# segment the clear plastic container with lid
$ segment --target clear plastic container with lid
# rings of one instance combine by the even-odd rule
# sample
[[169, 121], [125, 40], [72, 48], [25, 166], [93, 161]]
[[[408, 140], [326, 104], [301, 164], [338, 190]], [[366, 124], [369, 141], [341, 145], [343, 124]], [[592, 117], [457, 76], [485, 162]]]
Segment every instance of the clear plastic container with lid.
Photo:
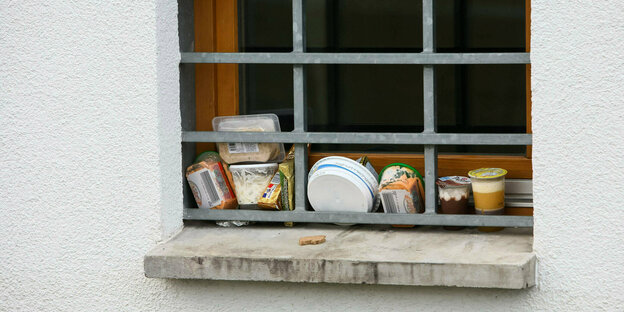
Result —
[[274, 163], [269, 163], [267, 164], [237, 165], [231, 165], [229, 168], [231, 172], [235, 188], [236, 197], [241, 208], [246, 208], [250, 205], [256, 205], [259, 199], [262, 195], [265, 189], [278, 169], [278, 164]]
[[[284, 158], [285, 154], [284, 145], [281, 143], [251, 143], [229, 142], [227, 143], [218, 143], [217, 145], [220, 156], [226, 163], [230, 164], [250, 162], [281, 162]], [[281, 132], [278, 116], [274, 114], [258, 114], [256, 115], [222, 116], [213, 118], [212, 122], [214, 131], [235, 132]]]

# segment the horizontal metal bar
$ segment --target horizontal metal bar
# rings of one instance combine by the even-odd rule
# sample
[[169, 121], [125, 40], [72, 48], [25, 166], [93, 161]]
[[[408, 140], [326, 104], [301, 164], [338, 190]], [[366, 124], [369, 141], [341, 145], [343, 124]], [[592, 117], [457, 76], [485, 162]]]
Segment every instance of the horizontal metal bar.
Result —
[[386, 224], [431, 225], [460, 226], [493, 226], [516, 227], [533, 227], [533, 218], [528, 216], [464, 215], [418, 214], [395, 214], [373, 213], [343, 213], [283, 211], [241, 210], [223, 210], [184, 208], [184, 219], [189, 220], [231, 220], [273, 222], [284, 222], [288, 221], [297, 222], [328, 223]]
[[284, 64], [530, 64], [530, 53], [304, 53], [300, 52], [284, 53], [218, 53], [184, 52], [181, 55], [181, 63], [219, 63]]
[[182, 135], [182, 142], [243, 142], [288, 143], [343, 144], [425, 144], [448, 145], [532, 145], [532, 134], [468, 134], [446, 133], [347, 133], [325, 132], [222, 132], [200, 131], [184, 131]]

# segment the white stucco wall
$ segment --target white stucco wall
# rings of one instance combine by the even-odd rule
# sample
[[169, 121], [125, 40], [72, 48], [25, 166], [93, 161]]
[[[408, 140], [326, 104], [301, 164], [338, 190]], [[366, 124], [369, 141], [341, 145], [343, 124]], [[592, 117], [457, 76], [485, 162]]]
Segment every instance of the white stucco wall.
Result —
[[624, 1], [573, 1], [533, 0], [532, 30], [535, 220], [535, 248], [539, 258], [539, 287], [523, 291], [443, 288], [196, 281], [174, 281], [145, 279], [142, 270], [142, 256], [161, 239], [178, 231], [181, 219], [178, 91], [176, 3], [172, 1], [57, 1], [44, 2], [34, 1], [9, 1], [0, 5], [0, 277], [0, 310], [147, 310], [170, 311], [215, 310], [417, 310], [621, 310], [624, 306], [624, 215], [621, 176], [624, 170], [624, 36]]

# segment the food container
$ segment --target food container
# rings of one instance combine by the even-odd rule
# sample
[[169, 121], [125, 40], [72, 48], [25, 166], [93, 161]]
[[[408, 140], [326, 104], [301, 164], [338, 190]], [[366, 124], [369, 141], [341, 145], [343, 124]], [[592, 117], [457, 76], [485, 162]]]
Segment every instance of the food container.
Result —
[[237, 203], [235, 195], [227, 176], [226, 171], [223, 166], [218, 155], [214, 153], [205, 155], [202, 160], [188, 167], [186, 173], [187, 180], [192, 191], [197, 204], [199, 208], [226, 209], [233, 209], [237, 208]]
[[[438, 187], [438, 193], [440, 201], [440, 214], [468, 214], [468, 200], [470, 193], [470, 188], [471, 182], [469, 178], [462, 176], [449, 176], [445, 177], [437, 178], [436, 184]], [[451, 226], [445, 226], [444, 228], [448, 230], [459, 230], [465, 227]]]
[[[507, 174], [507, 170], [499, 168], [480, 168], [468, 172], [472, 184], [473, 196], [475, 204], [475, 214], [492, 215], [505, 215], [505, 175]], [[479, 227], [479, 230], [486, 232], [490, 232], [502, 230], [502, 227]]]
[[198, 163], [205, 160], [217, 161], [221, 161], [221, 159], [219, 155], [219, 153], [212, 151], [207, 151], [200, 153], [196, 158], [194, 162], [194, 163]]
[[[218, 143], [217, 146], [221, 157], [226, 163], [231, 164], [250, 162], [280, 162], [284, 159], [285, 153], [283, 143], [234, 143]], [[251, 132], [280, 132], [279, 118], [274, 114], [260, 114], [256, 115], [247, 115], [214, 117], [212, 123], [214, 131]]]
[[250, 205], [256, 205], [259, 199], [263, 194], [265, 189], [277, 171], [278, 164], [274, 163], [270, 163], [266, 164], [238, 165], [232, 165], [229, 167], [235, 187], [236, 197], [241, 208], [249, 208]]
[[420, 213], [424, 212], [424, 184], [423, 179], [419, 172], [414, 168], [406, 164], [400, 163], [393, 163], [383, 168], [379, 176], [380, 180], [379, 190], [385, 213]]
[[336, 156], [331, 156], [319, 160], [311, 169], [308, 176], [308, 184], [307, 188], [309, 201], [315, 211], [350, 212], [370, 212], [376, 209], [376, 205], [379, 201], [378, 190], [378, 183], [375, 175], [362, 165], [356, 161], [344, 157]]

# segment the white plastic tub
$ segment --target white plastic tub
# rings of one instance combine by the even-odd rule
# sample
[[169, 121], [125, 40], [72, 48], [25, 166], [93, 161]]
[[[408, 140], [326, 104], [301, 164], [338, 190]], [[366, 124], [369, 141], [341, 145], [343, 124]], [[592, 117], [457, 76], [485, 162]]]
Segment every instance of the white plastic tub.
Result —
[[338, 156], [331, 156], [319, 160], [310, 170], [307, 189], [308, 191], [308, 198], [315, 211], [348, 212], [370, 212], [374, 210], [379, 203], [377, 178], [367, 169], [357, 162], [347, 158]]

